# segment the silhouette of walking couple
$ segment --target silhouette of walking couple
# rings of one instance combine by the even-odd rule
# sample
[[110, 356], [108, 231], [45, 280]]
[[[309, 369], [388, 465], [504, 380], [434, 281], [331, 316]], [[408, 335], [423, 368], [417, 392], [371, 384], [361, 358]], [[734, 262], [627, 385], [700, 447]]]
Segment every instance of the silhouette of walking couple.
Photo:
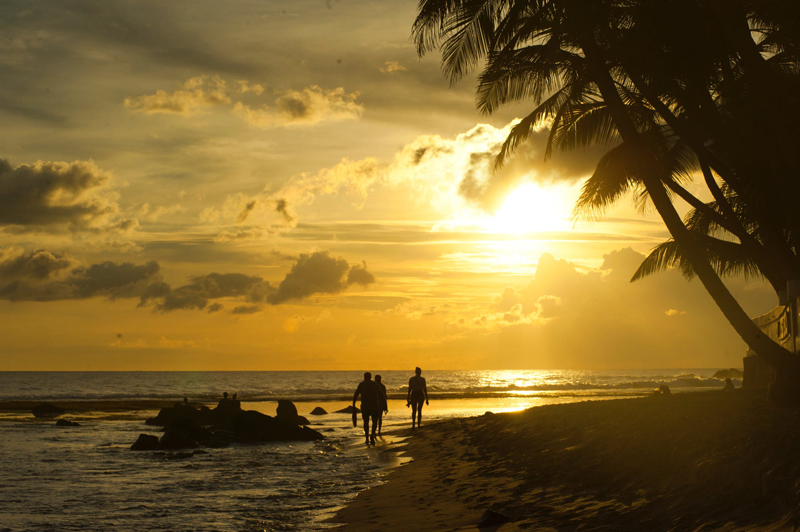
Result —
[[[361, 396], [361, 410], [365, 436], [365, 441], [367, 445], [376, 443], [376, 434], [381, 435], [383, 413], [388, 413], [388, 405], [386, 387], [383, 383], [380, 375], [376, 375], [373, 382], [371, 372], [365, 372], [363, 381], [358, 385], [353, 397], [353, 407], [355, 407], [357, 399]], [[407, 400], [407, 406], [412, 406], [412, 430], [421, 424], [422, 403], [428, 404], [427, 390], [425, 379], [421, 377], [421, 368], [415, 368], [415, 376], [410, 378]], [[356, 424], [356, 415], [354, 411], [353, 417], [354, 425]], [[370, 432], [370, 419], [372, 423]]]

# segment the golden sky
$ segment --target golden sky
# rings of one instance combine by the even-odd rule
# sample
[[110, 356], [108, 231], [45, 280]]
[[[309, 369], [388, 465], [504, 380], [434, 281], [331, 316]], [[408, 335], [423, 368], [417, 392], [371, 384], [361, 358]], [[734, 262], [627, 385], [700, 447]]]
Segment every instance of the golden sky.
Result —
[[[342, 369], [643, 368], [740, 366], [745, 348], [697, 281], [688, 282], [673, 270], [633, 284], [628, 281], [647, 251], [668, 236], [656, 215], [638, 212], [629, 197], [595, 223], [570, 223], [570, 209], [601, 151], [569, 153], [544, 162], [545, 129], [533, 137], [500, 172], [492, 172], [493, 159], [513, 120], [530, 109], [520, 105], [488, 117], [475, 111], [472, 78], [450, 88], [434, 55], [419, 61], [409, 37], [417, 2], [344, 0], [230, 1], [193, 0], [110, 2], [106, 0], [8, 1], [0, 9], [0, 370], [235, 370]], [[753, 316], [775, 305], [774, 295], [758, 280], [732, 279], [728, 284]]]

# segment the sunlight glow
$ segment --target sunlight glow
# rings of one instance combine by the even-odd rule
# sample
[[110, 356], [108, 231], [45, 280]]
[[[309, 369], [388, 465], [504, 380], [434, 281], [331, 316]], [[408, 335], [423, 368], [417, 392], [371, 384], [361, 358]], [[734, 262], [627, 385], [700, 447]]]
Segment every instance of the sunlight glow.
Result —
[[561, 231], [569, 229], [569, 218], [573, 201], [560, 187], [545, 187], [531, 183], [524, 183], [508, 195], [504, 203], [493, 216], [487, 217], [482, 224], [485, 229], [491, 232], [513, 234], [549, 231]]

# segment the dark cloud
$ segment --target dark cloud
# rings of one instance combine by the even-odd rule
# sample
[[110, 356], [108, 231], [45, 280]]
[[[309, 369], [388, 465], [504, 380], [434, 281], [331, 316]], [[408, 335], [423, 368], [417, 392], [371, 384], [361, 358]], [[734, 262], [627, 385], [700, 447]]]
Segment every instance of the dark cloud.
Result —
[[[264, 293], [270, 293], [275, 290], [268, 282], [259, 277], [236, 273], [223, 274], [212, 273], [207, 275], [199, 276], [190, 279], [191, 283], [174, 289], [164, 283], [154, 284], [141, 296], [140, 306], [145, 306], [154, 301], [154, 310], [164, 312], [176, 310], [202, 310], [208, 308], [211, 299], [230, 298], [245, 298], [246, 300], [261, 301], [265, 298]], [[209, 308], [209, 313], [220, 309], [220, 307]]]
[[243, 306], [238, 306], [234, 308], [231, 312], [233, 314], [243, 315], [254, 314], [261, 311], [261, 307], [254, 305], [241, 305]]
[[233, 299], [248, 303], [232, 309], [234, 314], [256, 313], [264, 302], [276, 305], [292, 299], [302, 299], [318, 293], [339, 293], [352, 284], [368, 285], [375, 282], [375, 278], [366, 268], [366, 264], [350, 266], [345, 259], [333, 259], [327, 251], [300, 255], [278, 288], [260, 277], [237, 273], [212, 273], [191, 278], [188, 284], [175, 288], [162, 280], [159, 263], [152, 261], [139, 265], [127, 262], [119, 263], [107, 261], [87, 266], [74, 267], [74, 260], [41, 250], [28, 253], [0, 248], [0, 299], [15, 301], [49, 301], [106, 297], [110, 299], [139, 298], [139, 307], [151, 306], [157, 312], [167, 312], [178, 310], [205, 310], [215, 312], [224, 308], [218, 299]]
[[276, 204], [275, 211], [281, 214], [288, 223], [292, 223], [295, 219], [288, 211], [288, 205], [286, 199], [277, 199]]
[[[276, 305], [292, 299], [302, 299], [318, 293], [338, 293], [345, 290], [350, 284], [348, 272], [351, 268], [345, 259], [332, 258], [326, 250], [309, 254], [301, 254], [297, 261], [278, 287], [277, 291], [266, 298], [270, 304]], [[354, 273], [355, 282], [367, 281], [372, 275], [363, 268], [356, 266], [361, 270]]]
[[348, 273], [347, 280], [347, 285], [358, 284], [365, 286], [375, 283], [375, 278], [373, 274], [367, 271], [366, 266], [366, 262], [363, 262], [362, 265], [353, 265]]
[[82, 299], [99, 295], [107, 295], [110, 299], [139, 297], [142, 292], [159, 274], [160, 266], [155, 260], [142, 265], [137, 265], [127, 262], [119, 264], [107, 261], [84, 268], [77, 268], [72, 271], [70, 282], [75, 286], [77, 296]]
[[11, 250], [0, 250], [0, 279], [31, 279], [39, 281], [50, 279], [56, 275], [63, 272], [74, 265], [74, 261], [70, 257], [56, 255], [48, 251], [42, 250], [37, 250], [27, 254], [23, 253], [15, 253]]
[[239, 214], [237, 218], [237, 223], [244, 223], [257, 204], [257, 200], [253, 200], [248, 202]]
[[[140, 297], [160, 284], [160, 268], [157, 262], [153, 261], [140, 265], [128, 263], [107, 262], [72, 269], [62, 280], [50, 280], [46, 277], [34, 277], [29, 275], [27, 280], [23, 279], [12, 280], [16, 271], [12, 268], [0, 270], [0, 299], [15, 301], [49, 301], [75, 299], [84, 299], [94, 297], [107, 297], [111, 299]], [[44, 252], [35, 252], [30, 255], [44, 256]]]
[[125, 231], [136, 227], [139, 223], [134, 219], [120, 219], [118, 206], [113, 195], [106, 190], [111, 178], [91, 161], [59, 162], [38, 162], [31, 165], [22, 165], [12, 168], [8, 161], [0, 159], [0, 226], [10, 226], [19, 230], [74, 231]]

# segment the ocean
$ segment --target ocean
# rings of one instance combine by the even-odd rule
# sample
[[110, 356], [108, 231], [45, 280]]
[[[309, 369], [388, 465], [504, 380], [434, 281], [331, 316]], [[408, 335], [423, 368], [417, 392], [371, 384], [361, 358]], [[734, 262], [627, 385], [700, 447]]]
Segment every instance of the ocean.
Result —
[[[364, 446], [362, 427], [353, 428], [349, 414], [308, 415], [318, 405], [330, 413], [347, 406], [363, 373], [355, 371], [298, 371], [294, 372], [0, 372], [0, 404], [15, 401], [81, 401], [98, 405], [105, 401], [182, 400], [185, 396], [193, 403], [215, 403], [224, 392], [237, 393], [243, 408], [274, 415], [278, 399], [290, 399], [326, 439], [319, 442], [275, 443], [233, 446], [192, 453], [135, 452], [128, 449], [140, 433], [159, 434], [158, 428], [143, 423], [158, 412], [134, 407], [124, 412], [83, 411], [62, 417], [81, 423], [81, 427], [57, 427], [53, 420], [35, 419], [31, 414], [0, 410], [0, 532], [89, 530], [150, 531], [205, 531], [322, 530], [332, 527], [325, 520], [360, 492], [380, 483], [390, 468], [405, 461], [401, 453], [387, 452], [410, 435], [410, 414], [404, 403], [410, 371], [379, 371], [388, 390], [390, 410], [384, 421], [384, 436], [375, 447]], [[436, 430], [428, 422], [450, 418], [513, 411], [547, 404], [643, 396], [665, 383], [674, 393], [718, 389], [724, 384], [708, 369], [597, 371], [516, 370], [490, 371], [425, 371], [431, 403], [423, 409], [423, 430]]]

